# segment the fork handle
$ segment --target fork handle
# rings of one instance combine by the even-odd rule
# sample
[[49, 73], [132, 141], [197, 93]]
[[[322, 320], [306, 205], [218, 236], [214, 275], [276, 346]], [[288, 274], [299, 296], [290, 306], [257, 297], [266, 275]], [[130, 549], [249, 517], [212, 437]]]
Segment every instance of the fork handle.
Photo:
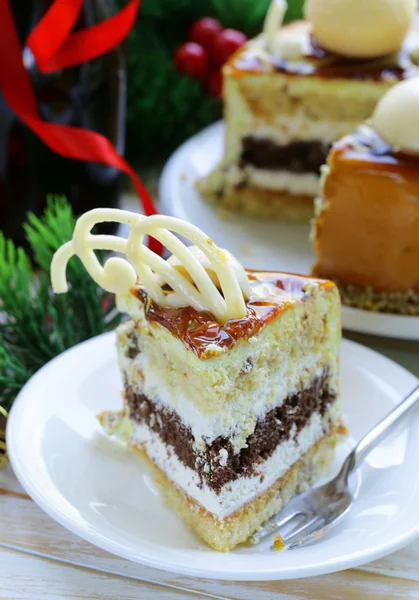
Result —
[[358, 468], [370, 451], [386, 437], [401, 420], [403, 416], [417, 404], [419, 399], [419, 385], [408, 395], [389, 413], [363, 437], [351, 453], [342, 468], [347, 470], [347, 475]]

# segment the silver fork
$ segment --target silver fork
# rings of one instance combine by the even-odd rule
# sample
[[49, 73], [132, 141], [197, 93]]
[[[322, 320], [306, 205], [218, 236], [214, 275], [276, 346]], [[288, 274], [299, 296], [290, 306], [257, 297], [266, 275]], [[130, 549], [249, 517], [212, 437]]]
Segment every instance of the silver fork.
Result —
[[[387, 436], [419, 399], [419, 385], [364, 436], [348, 456], [343, 464], [339, 473], [334, 479], [321, 486], [295, 496], [287, 505], [268, 521], [264, 524], [263, 528], [252, 536], [251, 543], [256, 544], [269, 535], [279, 534], [279, 542], [284, 544], [284, 549], [294, 549], [320, 537], [333, 526], [339, 522], [350, 509], [354, 501], [348, 485], [349, 476], [359, 467], [369, 452]], [[294, 519], [296, 522], [292, 528], [286, 528]]]

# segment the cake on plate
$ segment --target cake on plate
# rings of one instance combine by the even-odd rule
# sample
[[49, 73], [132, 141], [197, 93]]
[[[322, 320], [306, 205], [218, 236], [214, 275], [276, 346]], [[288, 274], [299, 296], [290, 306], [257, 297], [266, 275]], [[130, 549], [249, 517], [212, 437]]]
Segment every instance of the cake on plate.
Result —
[[[70, 257], [76, 252], [96, 282], [117, 295], [117, 307], [130, 318], [117, 329], [117, 347], [124, 388], [122, 409], [118, 412], [105, 411], [98, 417], [105, 431], [132, 446], [148, 462], [171, 506], [215, 550], [228, 551], [247, 539], [294, 495], [312, 485], [334, 462], [334, 448], [342, 432], [339, 409], [339, 372], [340, 309], [338, 289], [332, 282], [277, 272], [246, 271], [230, 253], [217, 247], [201, 230], [180, 220], [163, 216], [146, 217], [110, 209], [87, 213], [78, 220], [73, 239], [57, 252], [51, 268], [54, 291], [66, 292], [65, 267]], [[97, 221], [114, 220], [131, 225], [128, 241], [116, 238], [93, 236], [89, 232]], [[172, 254], [166, 261], [149, 250], [142, 243], [146, 233], [163, 243]], [[112, 256], [102, 268], [94, 254], [95, 247], [124, 251], [128, 260]], [[172, 232], [190, 240], [194, 245], [187, 248]]]
[[223, 92], [225, 131], [224, 155], [221, 161], [211, 173], [197, 183], [199, 191], [219, 207], [228, 211], [245, 213], [255, 217], [296, 220], [307, 219], [313, 215], [313, 198], [318, 194], [319, 172], [332, 144], [371, 116], [377, 102], [395, 83], [419, 73], [418, 62], [419, 21], [414, 18], [415, 0], [376, 0], [367, 3], [348, 0], [308, 0], [306, 4], [306, 20], [293, 22], [278, 29], [284, 11], [283, 0], [274, 0], [267, 16], [264, 32], [233, 55], [223, 68]]
[[323, 179], [313, 231], [314, 247], [317, 259], [313, 269], [313, 274], [333, 279], [339, 287], [343, 303], [357, 308], [419, 316], [419, 77], [398, 84], [380, 101], [370, 122], [360, 126], [333, 146], [323, 170]]

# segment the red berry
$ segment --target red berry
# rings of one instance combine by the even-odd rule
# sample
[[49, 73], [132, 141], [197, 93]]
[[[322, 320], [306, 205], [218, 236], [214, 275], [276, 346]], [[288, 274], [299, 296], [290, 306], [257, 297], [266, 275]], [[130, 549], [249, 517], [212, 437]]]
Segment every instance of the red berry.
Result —
[[247, 37], [240, 31], [232, 29], [225, 29], [216, 36], [211, 47], [211, 57], [215, 64], [220, 67], [228, 60], [231, 55], [247, 41]]
[[207, 72], [208, 62], [207, 54], [204, 48], [195, 42], [186, 42], [178, 47], [174, 55], [174, 63], [176, 67], [180, 72], [193, 78], [199, 79]]
[[222, 90], [222, 77], [220, 71], [211, 71], [206, 77], [204, 81], [204, 88], [206, 92], [210, 95], [214, 97], [220, 97]]
[[189, 29], [189, 39], [194, 42], [195, 42], [208, 49], [211, 46], [214, 39], [223, 29], [222, 25], [217, 19], [210, 17], [204, 17], [195, 21]]

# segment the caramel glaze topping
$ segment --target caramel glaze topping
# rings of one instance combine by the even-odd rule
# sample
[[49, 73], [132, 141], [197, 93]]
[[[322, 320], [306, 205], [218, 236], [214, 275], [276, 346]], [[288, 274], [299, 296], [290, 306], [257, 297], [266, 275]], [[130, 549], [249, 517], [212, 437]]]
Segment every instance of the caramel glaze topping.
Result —
[[393, 150], [369, 127], [364, 125], [335, 144], [328, 158], [329, 172], [325, 179], [323, 189], [324, 206], [316, 220], [315, 251], [318, 259], [312, 271], [319, 276], [338, 280], [345, 284], [371, 288], [377, 292], [392, 293], [419, 292], [419, 176], [419, 155], [411, 155]]
[[305, 40], [303, 54], [301, 60], [291, 61], [274, 57], [267, 54], [263, 57], [250, 46], [246, 46], [238, 52], [234, 54], [226, 66], [225, 74], [238, 77], [248, 74], [274, 71], [288, 75], [309, 76], [314, 76], [326, 78], [340, 78], [358, 80], [389, 81], [398, 81], [419, 73], [419, 67], [411, 60], [412, 41], [419, 34], [419, 18], [415, 18], [411, 31], [401, 48], [399, 54], [375, 59], [351, 59], [335, 55], [321, 48], [309, 34], [310, 24], [304, 21], [298, 21], [286, 26], [300, 31]]
[[316, 281], [321, 287], [326, 289], [334, 285], [330, 282], [296, 275], [271, 272], [248, 271], [251, 286], [260, 283], [274, 284], [277, 291], [265, 301], [250, 298], [246, 303], [248, 314], [244, 319], [231, 320], [223, 325], [219, 324], [209, 312], [199, 312], [190, 307], [180, 308], [167, 308], [148, 301], [146, 291], [142, 288], [135, 288], [131, 290], [146, 307], [146, 316], [149, 321], [162, 325], [178, 338], [201, 359], [210, 358], [205, 352], [209, 345], [215, 345], [219, 348], [229, 350], [239, 339], [247, 339], [258, 332], [263, 326], [267, 324], [298, 301], [304, 300], [307, 285]]
[[388, 172], [394, 172], [400, 174], [412, 175], [419, 170], [419, 155], [395, 150], [380, 138], [376, 132], [370, 127], [366, 125], [362, 125], [334, 145], [334, 152], [344, 160], [353, 163], [358, 163], [364, 167], [368, 165], [378, 170], [382, 169]]

